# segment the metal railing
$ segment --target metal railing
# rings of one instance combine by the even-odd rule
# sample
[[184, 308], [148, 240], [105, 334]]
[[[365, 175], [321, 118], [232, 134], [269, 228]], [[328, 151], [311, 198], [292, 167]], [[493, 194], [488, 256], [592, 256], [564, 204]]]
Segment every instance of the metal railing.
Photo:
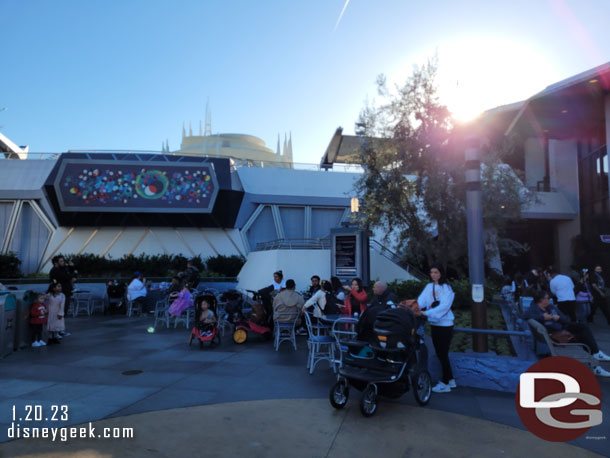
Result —
[[380, 254], [401, 267], [407, 271], [411, 275], [421, 280], [425, 280], [429, 277], [414, 266], [407, 262], [402, 258], [376, 240], [370, 239], [370, 247]]
[[330, 249], [330, 238], [322, 238], [320, 239], [282, 239], [271, 241], [257, 243], [255, 251], [266, 251], [280, 249]]
[[[318, 163], [305, 163], [270, 161], [251, 160], [230, 156], [218, 156], [221, 158], [226, 158], [231, 160], [231, 166], [233, 170], [244, 167], [271, 168], [281, 168], [298, 170], [321, 171], [344, 173], [362, 173], [362, 166], [358, 164], [334, 164], [332, 168], [324, 167]], [[98, 155], [113, 155], [116, 159], [120, 159], [124, 160], [126, 155], [133, 155], [144, 154], [148, 155], [183, 156], [187, 158], [192, 155], [186, 155], [170, 153], [160, 151], [138, 150], [133, 150], [70, 150], [64, 153], [31, 152], [25, 153], [28, 160], [55, 160], [59, 158], [64, 154], [71, 153], [86, 154], [91, 156]], [[15, 152], [5, 159], [15, 160], [19, 159]], [[212, 155], [208, 155], [209, 159], [217, 157]]]

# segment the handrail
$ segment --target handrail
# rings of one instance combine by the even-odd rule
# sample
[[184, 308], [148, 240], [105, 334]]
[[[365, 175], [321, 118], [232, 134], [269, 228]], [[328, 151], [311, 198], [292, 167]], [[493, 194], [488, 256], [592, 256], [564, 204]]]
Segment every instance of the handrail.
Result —
[[511, 335], [524, 337], [528, 337], [532, 334], [528, 331], [515, 331], [507, 330], [487, 329], [465, 328], [453, 328], [454, 332], [461, 332], [477, 334], [487, 334], [505, 336], [511, 336]]
[[425, 280], [429, 277], [417, 268], [411, 264], [405, 261], [399, 256], [376, 240], [370, 239], [369, 243], [371, 248], [372, 248], [383, 256], [406, 270], [407, 272], [420, 280]]
[[330, 249], [330, 238], [321, 238], [319, 239], [281, 239], [265, 242], [257, 243], [255, 251], [267, 251], [277, 249]]

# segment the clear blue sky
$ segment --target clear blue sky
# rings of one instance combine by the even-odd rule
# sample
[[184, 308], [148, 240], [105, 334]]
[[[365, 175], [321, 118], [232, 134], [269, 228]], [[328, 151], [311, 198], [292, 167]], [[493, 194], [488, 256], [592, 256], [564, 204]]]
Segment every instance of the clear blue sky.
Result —
[[[400, 81], [414, 64], [438, 50], [441, 68], [445, 62], [445, 79], [463, 87], [477, 85], [467, 78], [477, 75], [494, 84], [484, 99], [489, 107], [526, 97], [552, 83], [610, 60], [610, 41], [608, 37], [609, 1], [528, 0], [495, 1], [431, 1], [350, 0], [339, 26], [335, 27], [346, 0], [271, 1], [193, 0], [100, 1], [92, 0], [60, 1], [0, 0], [0, 15], [2, 19], [0, 91], [0, 123], [2, 132], [18, 144], [28, 144], [34, 152], [59, 152], [71, 149], [159, 149], [167, 137], [173, 150], [179, 147], [183, 121], [193, 121], [193, 130], [204, 117], [206, 98], [210, 99], [213, 132], [248, 133], [262, 138], [274, 150], [278, 132], [292, 131], [295, 162], [318, 162], [337, 125], [350, 132], [366, 97], [375, 97], [375, 76], [384, 72], [393, 81]], [[512, 93], [506, 89], [515, 80]], [[497, 75], [508, 75], [508, 83]], [[462, 54], [456, 59], [456, 45]]]

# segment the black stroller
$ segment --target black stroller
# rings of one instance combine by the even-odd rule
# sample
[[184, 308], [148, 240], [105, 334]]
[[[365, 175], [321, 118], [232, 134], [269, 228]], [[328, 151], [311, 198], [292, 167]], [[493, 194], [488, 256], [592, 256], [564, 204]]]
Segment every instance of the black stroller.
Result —
[[337, 409], [341, 409], [347, 404], [350, 386], [362, 392], [360, 403], [361, 413], [367, 417], [372, 416], [377, 410], [377, 399], [379, 395], [391, 398], [397, 398], [411, 389], [418, 404], [423, 406], [429, 403], [431, 395], [431, 377], [427, 369], [427, 351], [422, 337], [415, 333], [418, 322], [412, 311], [401, 308], [395, 308], [379, 313], [375, 321], [374, 328], [377, 338], [376, 344], [372, 345], [359, 341], [344, 342], [341, 347], [343, 365], [339, 370], [337, 381], [330, 391], [330, 404]]
[[117, 280], [112, 280], [107, 283], [107, 293], [109, 305], [108, 312], [110, 314], [115, 314], [120, 312], [125, 313], [126, 309], [127, 308], [123, 308], [125, 302], [125, 298], [127, 287], [124, 283]]

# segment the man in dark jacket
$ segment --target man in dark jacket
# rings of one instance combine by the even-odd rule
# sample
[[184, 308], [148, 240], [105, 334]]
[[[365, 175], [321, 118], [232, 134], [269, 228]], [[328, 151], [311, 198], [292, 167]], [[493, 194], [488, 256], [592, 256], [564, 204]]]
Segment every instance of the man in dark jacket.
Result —
[[[52, 258], [53, 267], [49, 273], [51, 283], [60, 283], [62, 287], [62, 292], [65, 296], [64, 315], [66, 315], [69, 309], [69, 305], [73, 289], [73, 281], [76, 277], [76, 271], [72, 262], [67, 265], [63, 256], [56, 256]], [[68, 332], [64, 331], [61, 335], [70, 335]]]
[[377, 339], [374, 330], [374, 325], [377, 315], [381, 312], [390, 308], [398, 303], [398, 299], [385, 282], [379, 281], [373, 285], [373, 299], [370, 305], [362, 314], [359, 320], [357, 328], [358, 334], [358, 340], [365, 341], [373, 344], [377, 344]]
[[[569, 318], [559, 310], [556, 305], [551, 305], [548, 293], [541, 291], [535, 294], [534, 299], [534, 303], [525, 314], [525, 319], [533, 319], [544, 325], [550, 335], [555, 332], [565, 330], [572, 334], [577, 342], [585, 343], [588, 346], [593, 357], [599, 361], [610, 361], [610, 357], [600, 350], [595, 338], [587, 325], [578, 323], [571, 322]], [[604, 370], [600, 365], [594, 368], [594, 373], [601, 376], [610, 377], [610, 372]]]
[[192, 261], [188, 261], [187, 264], [187, 268], [185, 272], [185, 278], [187, 282], [191, 284], [192, 288], [196, 289], [198, 284], [199, 284], [199, 271]]

